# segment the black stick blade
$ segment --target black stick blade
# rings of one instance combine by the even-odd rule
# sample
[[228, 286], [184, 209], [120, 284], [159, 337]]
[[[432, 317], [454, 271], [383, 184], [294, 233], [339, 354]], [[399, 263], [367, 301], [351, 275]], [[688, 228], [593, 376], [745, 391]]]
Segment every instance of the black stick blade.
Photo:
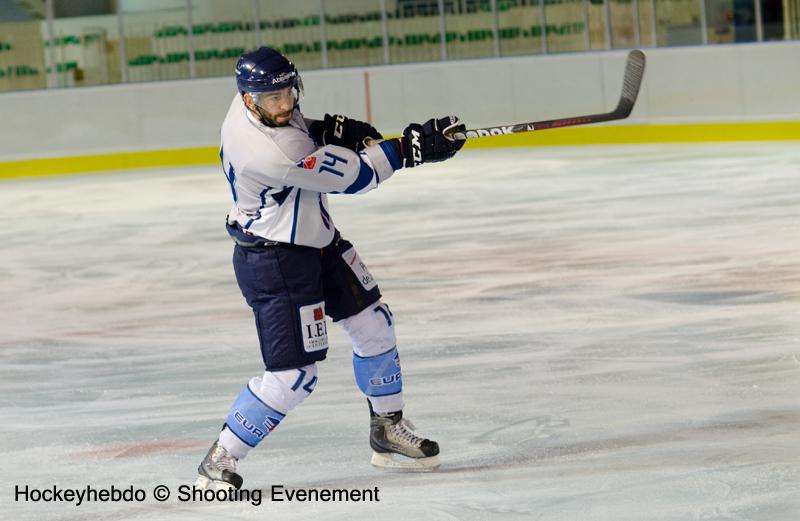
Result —
[[619, 115], [621, 119], [627, 117], [632, 110], [637, 99], [644, 73], [646, 60], [643, 52], [637, 49], [630, 52], [627, 58], [623, 82], [623, 87], [621, 97], [614, 115]]

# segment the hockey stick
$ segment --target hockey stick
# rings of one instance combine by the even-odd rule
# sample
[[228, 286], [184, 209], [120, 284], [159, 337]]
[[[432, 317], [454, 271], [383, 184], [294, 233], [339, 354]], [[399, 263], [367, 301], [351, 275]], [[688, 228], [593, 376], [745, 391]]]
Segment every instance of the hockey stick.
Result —
[[618, 120], [627, 118], [633, 109], [641, 84], [645, 67], [645, 54], [640, 50], [631, 50], [627, 57], [621, 97], [616, 108], [611, 112], [606, 113], [549, 120], [466, 130], [462, 132], [452, 132], [445, 135], [452, 139], [463, 140], [498, 135], [502, 135], [559, 128]]

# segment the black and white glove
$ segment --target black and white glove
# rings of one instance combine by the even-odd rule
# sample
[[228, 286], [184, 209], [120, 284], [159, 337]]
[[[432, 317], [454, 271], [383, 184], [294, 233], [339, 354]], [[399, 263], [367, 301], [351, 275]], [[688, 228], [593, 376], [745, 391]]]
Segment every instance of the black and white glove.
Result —
[[309, 127], [309, 134], [317, 146], [332, 145], [341, 146], [357, 152], [366, 148], [365, 140], [369, 138], [375, 140], [383, 139], [382, 135], [370, 124], [340, 115], [325, 114], [324, 119], [314, 121]]
[[463, 131], [467, 128], [454, 115], [442, 118], [428, 120], [423, 124], [411, 123], [404, 129], [402, 138], [399, 138], [405, 167], [410, 168], [424, 163], [444, 161], [454, 156], [456, 152], [464, 146], [464, 140], [454, 140], [446, 136], [446, 132], [457, 131]]

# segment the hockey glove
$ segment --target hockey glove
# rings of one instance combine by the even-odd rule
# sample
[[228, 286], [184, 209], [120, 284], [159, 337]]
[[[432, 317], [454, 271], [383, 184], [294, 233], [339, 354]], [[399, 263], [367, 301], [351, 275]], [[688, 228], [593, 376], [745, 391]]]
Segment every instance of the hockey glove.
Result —
[[370, 124], [338, 115], [325, 114], [324, 119], [315, 121], [309, 126], [309, 134], [317, 146], [332, 145], [341, 146], [357, 152], [363, 150], [366, 146], [365, 142], [366, 138], [375, 139], [383, 139], [382, 135]]
[[456, 152], [464, 146], [464, 140], [452, 140], [444, 135], [449, 131], [463, 131], [466, 127], [454, 115], [442, 118], [429, 120], [423, 124], [411, 123], [404, 129], [402, 138], [399, 139], [404, 159], [404, 166], [408, 168], [424, 163], [444, 161], [454, 156]]

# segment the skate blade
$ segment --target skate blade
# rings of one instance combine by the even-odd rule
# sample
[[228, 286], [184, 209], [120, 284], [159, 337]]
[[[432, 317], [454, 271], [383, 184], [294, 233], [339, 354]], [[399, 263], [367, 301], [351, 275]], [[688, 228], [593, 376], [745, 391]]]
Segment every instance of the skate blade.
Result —
[[440, 466], [441, 463], [437, 455], [425, 458], [408, 458], [392, 453], [383, 453], [373, 452], [371, 463], [374, 466], [379, 468], [412, 471], [430, 471]]
[[231, 484], [226, 482], [213, 480], [203, 475], [199, 475], [194, 485], [195, 488], [202, 490], [211, 490], [215, 491], [220, 490], [235, 490], [235, 487]]

